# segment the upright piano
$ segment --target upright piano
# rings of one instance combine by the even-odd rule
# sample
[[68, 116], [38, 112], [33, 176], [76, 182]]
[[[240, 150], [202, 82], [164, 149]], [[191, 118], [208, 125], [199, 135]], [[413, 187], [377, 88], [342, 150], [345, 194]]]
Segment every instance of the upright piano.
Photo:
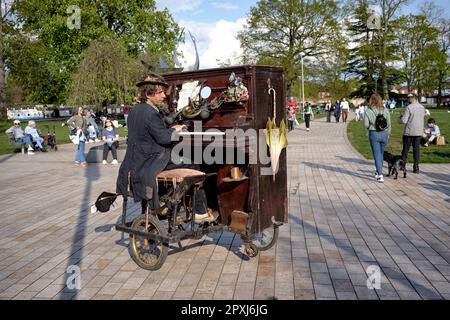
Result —
[[[275, 175], [269, 173], [271, 164], [258, 158], [256, 162], [250, 160], [255, 154], [255, 142], [239, 134], [238, 139], [230, 139], [225, 133], [235, 129], [250, 130], [257, 132], [256, 141], [258, 148], [263, 148], [264, 154], [268, 156], [269, 152], [264, 136], [260, 130], [265, 130], [268, 119], [274, 119], [274, 105], [276, 109], [275, 123], [279, 126], [282, 119], [286, 118], [285, 107], [284, 69], [279, 67], [249, 65], [187, 72], [175, 72], [163, 74], [169, 85], [168, 104], [180, 112], [181, 99], [186, 103], [186, 95], [180, 96], [180, 92], [187, 87], [186, 83], [196, 82], [203, 87], [209, 87], [211, 92], [207, 99], [209, 103], [220, 101], [220, 107], [211, 108], [203, 114], [194, 113], [187, 123], [189, 132], [182, 136], [179, 143], [195, 142], [197, 152], [203, 152], [215, 137], [222, 136], [224, 143], [224, 159], [233, 147], [236, 155], [238, 150], [245, 154], [244, 164], [235, 157], [227, 163], [200, 163], [201, 170], [207, 173], [217, 173], [207, 180], [204, 187], [209, 205], [220, 213], [220, 222], [236, 229], [241, 229], [240, 233], [247, 236], [261, 232], [275, 223], [282, 224], [288, 222], [286, 147], [282, 151], [279, 158], [278, 170]], [[247, 90], [248, 96], [240, 101], [224, 100], [225, 92], [230, 93], [230, 82], [236, 79], [241, 80], [243, 85]], [[233, 218], [235, 212], [245, 213], [245, 219]], [[199, 122], [201, 126], [201, 132], [197, 131]], [[206, 133], [213, 129], [218, 133]], [[231, 172], [239, 167], [239, 173]], [[189, 156], [193, 162], [193, 152]]]

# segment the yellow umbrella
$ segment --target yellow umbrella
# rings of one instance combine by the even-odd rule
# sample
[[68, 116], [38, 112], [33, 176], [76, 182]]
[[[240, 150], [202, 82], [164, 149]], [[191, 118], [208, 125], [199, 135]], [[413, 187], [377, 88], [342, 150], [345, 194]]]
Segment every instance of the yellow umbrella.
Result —
[[269, 82], [269, 88], [268, 92], [269, 96], [273, 91], [273, 106], [274, 110], [273, 115], [273, 120], [269, 116], [266, 126], [266, 142], [269, 148], [271, 160], [271, 165], [273, 173], [273, 179], [275, 182], [275, 175], [278, 170], [279, 163], [279, 159], [282, 149], [287, 147], [286, 124], [284, 118], [280, 121], [280, 127], [278, 128], [276, 124], [276, 91], [272, 88]]

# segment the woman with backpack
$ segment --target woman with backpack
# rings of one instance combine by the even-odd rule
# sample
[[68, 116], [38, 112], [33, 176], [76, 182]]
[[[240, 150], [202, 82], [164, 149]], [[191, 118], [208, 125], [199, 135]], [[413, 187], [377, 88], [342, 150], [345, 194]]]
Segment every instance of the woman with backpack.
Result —
[[379, 182], [384, 182], [383, 177], [383, 156], [385, 148], [387, 144], [391, 129], [390, 112], [384, 108], [382, 99], [379, 94], [375, 93], [370, 97], [369, 106], [364, 115], [364, 123], [365, 127], [368, 131], [369, 140], [375, 162], [376, 172], [375, 179]]

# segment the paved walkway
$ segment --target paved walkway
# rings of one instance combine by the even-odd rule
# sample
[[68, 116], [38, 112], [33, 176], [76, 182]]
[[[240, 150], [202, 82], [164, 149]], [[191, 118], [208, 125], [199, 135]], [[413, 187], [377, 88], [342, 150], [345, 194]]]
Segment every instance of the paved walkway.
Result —
[[[0, 157], [0, 299], [299, 299], [450, 299], [450, 165], [421, 165], [421, 175], [409, 174], [407, 179], [400, 178], [396, 181], [388, 178], [384, 184], [373, 182], [373, 162], [363, 160], [346, 141], [344, 124], [326, 123], [321, 120], [312, 122], [312, 132], [306, 132], [303, 127], [289, 133], [288, 161], [290, 222], [281, 228], [279, 241], [274, 248], [250, 260], [244, 259], [241, 240], [229, 232], [211, 234], [198, 241], [184, 241], [185, 251], [172, 248], [162, 270], [151, 272], [138, 268], [127, 252], [127, 240], [112, 228], [120, 214], [120, 207], [107, 214], [90, 214], [86, 211], [101, 191], [114, 188], [118, 167], [93, 164], [87, 168], [72, 168], [71, 161], [74, 154], [72, 145], [60, 146], [59, 152], [39, 153], [32, 157], [20, 154]], [[72, 264], [81, 268], [81, 290], [74, 291], [65, 287], [70, 274], [65, 272]], [[381, 268], [381, 288], [368, 290], [366, 269], [374, 265]], [[139, 206], [130, 205], [130, 210], [136, 214]]]

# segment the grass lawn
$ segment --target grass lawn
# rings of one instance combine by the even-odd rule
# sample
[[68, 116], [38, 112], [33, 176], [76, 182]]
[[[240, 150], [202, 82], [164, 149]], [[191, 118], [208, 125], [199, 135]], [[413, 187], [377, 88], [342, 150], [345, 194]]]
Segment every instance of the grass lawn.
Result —
[[[58, 145], [67, 143], [71, 143], [69, 136], [69, 130], [67, 126], [63, 127], [60, 125], [66, 120], [36, 120], [37, 127], [40, 131], [41, 135], [46, 135], [48, 132], [46, 125], [50, 127], [50, 132], [53, 132], [53, 125], [55, 128], [57, 144]], [[14, 121], [2, 121], [0, 124], [0, 155], [12, 153], [16, 152], [20, 152], [20, 147], [16, 146], [12, 146], [9, 144], [7, 134], [6, 136], [5, 131], [13, 125], [12, 122]], [[120, 137], [125, 137], [126, 135], [124, 128], [119, 128], [119, 133]], [[24, 120], [21, 124], [23, 131], [29, 121]], [[119, 120], [119, 123], [123, 124], [123, 120]]]
[[[352, 145], [367, 159], [373, 159], [372, 153], [368, 139], [367, 132], [364, 127], [363, 122], [357, 122], [353, 120], [349, 123], [347, 131], [348, 138]], [[450, 144], [441, 146], [431, 145], [428, 147], [421, 146], [420, 163], [450, 163]], [[387, 149], [386, 150], [395, 154], [401, 154], [402, 148], [402, 138], [404, 125], [398, 123], [397, 120], [399, 116], [404, 111], [396, 110], [391, 115], [392, 129]], [[431, 115], [435, 120], [441, 131], [441, 135], [445, 136], [446, 140], [450, 140], [450, 114], [445, 110], [436, 110], [430, 109]], [[408, 162], [412, 162], [412, 146], [408, 158]], [[429, 118], [428, 116], [425, 119], [424, 125]]]

